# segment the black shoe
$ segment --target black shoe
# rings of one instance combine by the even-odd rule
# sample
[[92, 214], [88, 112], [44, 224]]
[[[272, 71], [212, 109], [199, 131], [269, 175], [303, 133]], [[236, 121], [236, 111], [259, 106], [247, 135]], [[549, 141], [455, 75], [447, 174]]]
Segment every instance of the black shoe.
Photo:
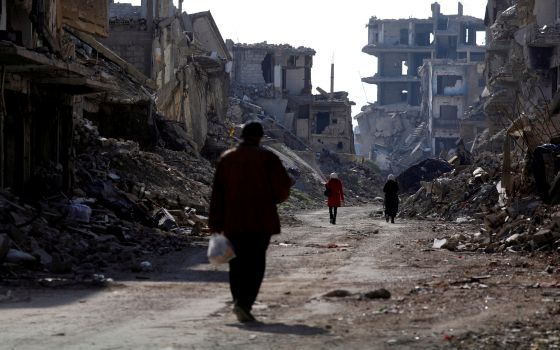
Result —
[[233, 312], [236, 316], [239, 322], [243, 323], [252, 322], [256, 321], [255, 317], [247, 310], [236, 304], [233, 308]]
[[386, 215], [385, 217], [387, 224], [389, 221], [389, 216]]
[[394, 223], [394, 218], [391, 218], [391, 223], [393, 223], [394, 225], [395, 221]]

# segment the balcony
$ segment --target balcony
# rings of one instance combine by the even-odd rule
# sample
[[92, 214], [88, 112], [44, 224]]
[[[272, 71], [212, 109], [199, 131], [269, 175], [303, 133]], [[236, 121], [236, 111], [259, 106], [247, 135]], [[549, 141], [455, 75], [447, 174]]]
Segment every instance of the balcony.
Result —
[[432, 122], [432, 127], [435, 129], [458, 130], [459, 128], [459, 123], [460, 123], [458, 119], [443, 119], [439, 118], [437, 119], [433, 119]]
[[406, 52], [409, 53], [431, 53], [434, 49], [433, 45], [427, 46], [408, 45], [396, 44], [388, 44], [379, 43], [375, 44], [370, 44], [363, 47], [362, 52], [372, 55], [376, 55], [380, 53]]
[[402, 76], [383, 76], [378, 73], [371, 77], [362, 78], [362, 82], [370, 84], [389, 83], [420, 83], [420, 78], [416, 76], [410, 76], [406, 75]]

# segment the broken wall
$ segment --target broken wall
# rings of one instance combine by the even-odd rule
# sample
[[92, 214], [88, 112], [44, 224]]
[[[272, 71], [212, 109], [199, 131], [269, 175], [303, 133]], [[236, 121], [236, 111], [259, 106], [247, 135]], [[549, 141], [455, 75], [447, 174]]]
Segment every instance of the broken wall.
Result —
[[62, 10], [61, 12], [63, 24], [83, 32], [104, 37], [108, 35], [108, 0], [60, 0], [62, 5]]
[[336, 153], [345, 153], [354, 154], [354, 143], [353, 132], [351, 122], [350, 105], [343, 103], [318, 102], [311, 105], [310, 112], [310, 119], [309, 128], [311, 135], [309, 141], [312, 148], [318, 152], [324, 149], [332, 151]]
[[105, 39], [101, 39], [100, 42], [111, 48], [114, 52], [147, 76], [151, 78], [152, 54], [152, 49], [153, 33], [149, 30], [145, 20], [133, 22], [115, 20], [111, 22], [110, 36]]
[[236, 83], [243, 84], [254, 84], [258, 85], [265, 84], [266, 82], [263, 75], [263, 69], [262, 64], [267, 52], [263, 50], [235, 50], [233, 56], [234, 76], [233, 78]]

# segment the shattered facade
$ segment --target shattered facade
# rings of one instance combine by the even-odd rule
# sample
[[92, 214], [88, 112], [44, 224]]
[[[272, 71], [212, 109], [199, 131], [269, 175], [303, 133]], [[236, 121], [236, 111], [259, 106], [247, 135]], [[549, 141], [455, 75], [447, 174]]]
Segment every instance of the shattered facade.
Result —
[[[475, 66], [484, 61], [485, 48], [479, 38], [485, 36], [483, 20], [463, 15], [463, 7], [459, 2], [457, 15], [445, 15], [440, 12], [440, 5], [435, 2], [432, 6], [432, 17], [428, 19], [413, 19], [383, 20], [372, 16], [368, 25], [368, 44], [363, 48], [363, 52], [377, 57], [378, 61], [377, 73], [372, 77], [362, 78], [363, 82], [377, 85], [377, 103], [362, 108], [362, 112], [356, 116], [360, 127], [363, 151], [383, 169], [390, 170], [397, 170], [435, 152], [433, 145], [429, 140], [433, 124], [422, 103], [430, 106], [430, 102], [423, 101], [433, 93], [426, 85], [430, 80], [426, 76], [420, 77], [419, 71], [426, 61], [433, 61], [431, 67], [435, 67], [445, 59], [448, 63], [461, 62]], [[474, 88], [469, 78], [469, 85], [465, 84], [461, 91], [465, 98], [469, 99], [474, 95], [480, 84], [477, 79]], [[454, 134], [458, 135], [459, 124], [455, 122]], [[428, 74], [436, 73], [437, 69]], [[469, 75], [464, 71], [463, 76]], [[436, 117], [440, 115], [437, 110]], [[433, 95], [438, 95], [436, 90]]]
[[70, 0], [55, 0], [36, 2], [28, 1], [3, 2], [1, 39], [0, 44], [0, 62], [2, 66], [2, 93], [0, 113], [0, 148], [1, 188], [9, 187], [17, 192], [33, 191], [34, 185], [45, 184], [46, 179], [41, 176], [49, 172], [49, 185], [60, 190], [71, 190], [74, 178], [74, 124], [76, 119], [81, 117], [88, 104], [95, 104], [109, 98], [130, 103], [149, 102], [149, 94], [137, 92], [142, 82], [131, 76], [123, 75], [120, 63], [97, 51], [81, 37], [108, 36], [107, 3], [103, 0], [80, 1]]
[[143, 0], [141, 7], [111, 2], [109, 6], [109, 37], [103, 40], [104, 44], [154, 82], [156, 107], [158, 111], [166, 120], [177, 123], [185, 129], [193, 147], [199, 151], [205, 146], [209, 124], [214, 119], [224, 121], [227, 109], [227, 98], [229, 94], [229, 76], [227, 71], [231, 63], [231, 58], [214, 20], [210, 12], [203, 12], [189, 15], [174, 7], [171, 0]]
[[312, 95], [311, 72], [315, 51], [309, 48], [301, 47], [295, 48], [289, 45], [276, 45], [264, 43], [254, 44], [236, 44], [228, 39], [228, 45], [233, 57], [232, 82], [234, 92], [239, 98], [251, 101], [262, 107], [267, 115], [272, 117], [277, 123], [303, 141], [313, 150], [320, 151], [326, 149], [332, 152], [354, 154], [354, 145], [351, 121], [351, 107], [353, 103], [348, 98], [348, 94], [344, 92], [334, 92], [331, 86], [330, 94], [318, 87], [319, 95]]
[[[488, 27], [489, 44], [486, 73], [488, 82], [484, 109], [490, 121], [490, 134], [494, 135], [505, 129], [503, 175], [502, 182], [510, 195], [527, 183], [518, 167], [523, 161], [524, 154], [533, 154], [541, 144], [556, 143], [560, 134], [559, 104], [560, 100], [559, 83], [560, 55], [560, 2], [540, 0], [490, 0], [487, 6], [486, 23]], [[552, 164], [545, 181], [549, 184], [553, 184], [557, 168]]]
[[422, 103], [423, 115], [428, 116], [428, 123], [429, 145], [434, 155], [438, 155], [451, 149], [455, 148], [456, 143], [459, 138], [465, 138], [467, 142], [472, 142], [473, 138], [484, 131], [487, 126], [484, 120], [465, 119], [465, 114], [474, 101], [480, 97], [486, 83], [483, 78], [484, 62], [469, 62], [458, 60], [434, 59], [436, 60], [427, 60], [420, 70], [420, 74], [424, 82]]

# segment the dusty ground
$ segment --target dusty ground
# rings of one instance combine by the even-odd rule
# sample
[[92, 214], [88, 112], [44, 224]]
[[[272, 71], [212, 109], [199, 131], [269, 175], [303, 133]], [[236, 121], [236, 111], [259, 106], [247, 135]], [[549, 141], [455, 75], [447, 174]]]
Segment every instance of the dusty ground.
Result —
[[[443, 230], [477, 230], [474, 226], [444, 224], [425, 221], [402, 221], [391, 225], [371, 215], [372, 207], [341, 208], [337, 226], [328, 225], [326, 210], [304, 213], [285, 222], [283, 235], [276, 236], [269, 252], [268, 270], [254, 314], [263, 323], [251, 326], [239, 325], [230, 310], [226, 267], [215, 268], [206, 264], [204, 243], [196, 244], [187, 250], [155, 263], [155, 272], [118, 276], [108, 287], [97, 288], [73, 286], [30, 289], [11, 285], [0, 286], [0, 349], [283, 349], [440, 349], [468, 348], [493, 349], [547, 349], [560, 347], [560, 274], [557, 256], [536, 254], [525, 256], [512, 253], [506, 255], [468, 254], [431, 249], [433, 239]], [[363, 293], [383, 287], [391, 292], [391, 299], [367, 299]], [[324, 297], [333, 290], [347, 291], [346, 297]]]

